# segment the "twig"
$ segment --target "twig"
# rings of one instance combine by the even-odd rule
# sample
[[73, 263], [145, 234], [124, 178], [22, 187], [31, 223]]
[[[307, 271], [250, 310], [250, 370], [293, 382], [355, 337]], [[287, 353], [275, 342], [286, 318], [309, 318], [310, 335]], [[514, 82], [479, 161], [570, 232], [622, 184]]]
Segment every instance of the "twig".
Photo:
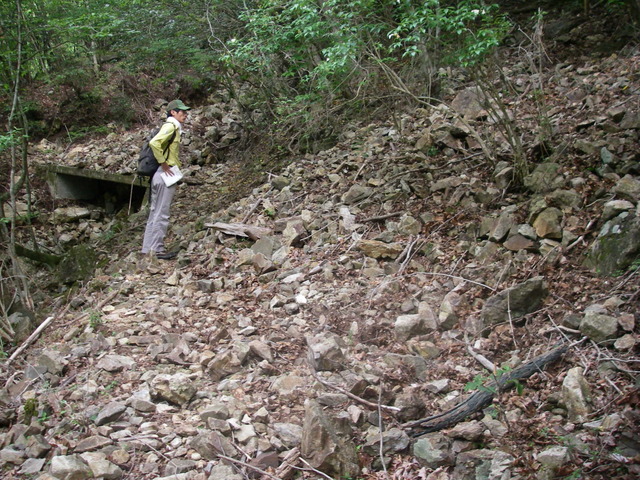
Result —
[[471, 280], [461, 276], [435, 272], [420, 272], [421, 275], [427, 275], [442, 276], [455, 279], [459, 279], [485, 288], [490, 290], [495, 293], [496, 289], [484, 284]]
[[[404, 176], [405, 175], [409, 175], [413, 173], [418, 173], [426, 171], [430, 171], [436, 167], [429, 166], [427, 167], [422, 167], [414, 169], [406, 170], [400, 172], [393, 175], [386, 180], [387, 183], [393, 180], [398, 177]], [[438, 167], [437, 169], [444, 168], [442, 167]]]
[[244, 451], [237, 442], [236, 442], [232, 431], [232, 435], [233, 441], [231, 441], [232, 445], [241, 453], [248, 459], [249, 459], [252, 457]]
[[245, 462], [227, 456], [222, 454], [217, 454], [218, 457], [222, 459], [253, 470], [263, 475], [265, 475], [275, 480], [280, 480], [280, 477], [277, 477], [257, 467]]
[[380, 408], [393, 413], [398, 412], [401, 410], [397, 407], [376, 404], [368, 401], [349, 392], [339, 387], [328, 382], [320, 377], [315, 370], [310, 364], [309, 366], [311, 373], [317, 381], [326, 386], [337, 391], [346, 395], [350, 398], [359, 402], [373, 409]]
[[403, 267], [404, 265], [404, 260], [408, 261], [411, 257], [411, 253], [414, 245], [419, 241], [420, 237], [419, 235], [414, 241], [413, 236], [411, 236], [407, 245], [403, 251], [397, 258], [394, 263], [398, 263], [403, 262]]
[[575, 333], [580, 334], [581, 332], [577, 330], [575, 330], [562, 326], [558, 325], [550, 314], [547, 313], [547, 315], [552, 324], [554, 328], [558, 330], [563, 337], [564, 337], [566, 341], [570, 341], [570, 338], [563, 332], [566, 331], [570, 333]]
[[623, 393], [615, 383], [610, 379], [606, 376], [604, 376], [605, 380], [617, 391], [619, 395], [622, 395]]
[[371, 217], [361, 220], [361, 222], [373, 222], [380, 221], [395, 217], [400, 216], [404, 214], [404, 212], [396, 212], [387, 214], [384, 215]]
[[[310, 470], [316, 473], [329, 480], [334, 480], [334, 479], [323, 472], [320, 471], [311, 466], [307, 461], [302, 458], [300, 458], [301, 461], [306, 465], [307, 465]], [[293, 468], [303, 471], [307, 469], [301, 469], [303, 468], [293, 466]]]
[[469, 343], [467, 334], [465, 331], [465, 341], [467, 344], [467, 350], [472, 357], [477, 361], [486, 369], [493, 374], [497, 371], [496, 365], [484, 356], [474, 350]]
[[259, 199], [257, 201], [245, 216], [242, 220], [241, 223], [246, 223], [251, 216], [262, 202], [263, 202], [266, 197], [271, 191], [274, 187], [270, 187], [268, 191]]
[[584, 243], [584, 236], [579, 236], [576, 240], [566, 247], [564, 251], [566, 253], [570, 252], [574, 247], [580, 243]]
[[[144, 436], [136, 437], [130, 437], [130, 440], [134, 440], [138, 441], [146, 447], [150, 448], [152, 450], [157, 454], [162, 457], [169, 462], [172, 466], [177, 466], [172, 459], [157, 449], [153, 447], [150, 443], [144, 440], [153, 440], [159, 438], [155, 435], [148, 436]], [[120, 440], [123, 441], [125, 440]]]
[[[94, 310], [101, 310], [106, 304], [112, 300], [119, 294], [121, 290], [119, 289], [114, 292], [101, 301], [99, 304], [94, 307]], [[65, 326], [69, 324], [77, 322], [89, 316], [89, 312], [86, 312], [66, 323], [65, 322]]]
[[517, 350], [518, 346], [517, 341], [516, 342], [515, 330], [511, 313], [510, 302], [510, 292], [511, 291], [507, 290], [507, 310], [510, 327], [511, 332], [514, 345]]
[[640, 359], [623, 359], [612, 357], [604, 357], [600, 359], [604, 361], [609, 361], [627, 363], [636, 363], [640, 362]]
[[[402, 274], [413, 257], [415, 251], [414, 247], [420, 240], [420, 235], [415, 240], [410, 242], [399, 258], [399, 259], [406, 255], [406, 257], [402, 263], [396, 275]], [[423, 241], [420, 245], [422, 246], [424, 243]]]
[[378, 417], [379, 439], [379, 453], [381, 464], [383, 468], [385, 475], [387, 475], [387, 471], [386, 464], [384, 460], [384, 447], [383, 428], [382, 417], [381, 404], [382, 388], [379, 388], [378, 395]]
[[353, 179], [353, 182], [356, 182], [359, 176], [364, 168], [369, 162], [369, 159], [372, 157], [369, 157], [363, 162]]

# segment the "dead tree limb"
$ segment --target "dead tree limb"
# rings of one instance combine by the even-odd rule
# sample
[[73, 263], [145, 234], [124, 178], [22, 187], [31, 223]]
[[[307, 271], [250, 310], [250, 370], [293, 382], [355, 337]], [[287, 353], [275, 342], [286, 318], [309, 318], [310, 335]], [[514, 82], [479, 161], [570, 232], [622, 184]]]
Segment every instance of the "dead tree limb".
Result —
[[440, 414], [403, 424], [403, 428], [410, 430], [409, 434], [414, 437], [441, 430], [453, 426], [466, 418], [470, 415], [483, 409], [491, 404], [495, 395], [514, 386], [518, 380], [527, 378], [537, 371], [541, 371], [544, 366], [558, 360], [568, 349], [568, 345], [563, 345], [537, 357], [531, 361], [501, 376], [496, 380], [491, 382], [448, 411]]
[[361, 220], [363, 222], [376, 222], [386, 220], [386, 219], [400, 216], [405, 212], [394, 212], [392, 213], [386, 214], [384, 215], [371, 217]]
[[15, 250], [17, 255], [24, 257], [36, 262], [45, 264], [53, 267], [60, 263], [63, 257], [42, 252], [31, 250], [16, 243]]
[[49, 317], [41, 324], [36, 329], [18, 349], [16, 349], [6, 362], [6, 365], [8, 365], [26, 348], [37, 338], [40, 334], [55, 318], [54, 316]]

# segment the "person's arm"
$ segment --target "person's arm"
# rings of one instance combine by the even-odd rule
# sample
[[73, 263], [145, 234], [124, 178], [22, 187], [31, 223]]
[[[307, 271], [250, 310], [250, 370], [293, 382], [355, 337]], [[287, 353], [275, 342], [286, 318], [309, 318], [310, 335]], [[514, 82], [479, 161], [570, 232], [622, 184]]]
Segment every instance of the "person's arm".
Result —
[[165, 173], [171, 174], [170, 167], [167, 162], [170, 143], [173, 136], [173, 141], [175, 141], [176, 127], [168, 122], [163, 125], [158, 133], [149, 143], [156, 159]]

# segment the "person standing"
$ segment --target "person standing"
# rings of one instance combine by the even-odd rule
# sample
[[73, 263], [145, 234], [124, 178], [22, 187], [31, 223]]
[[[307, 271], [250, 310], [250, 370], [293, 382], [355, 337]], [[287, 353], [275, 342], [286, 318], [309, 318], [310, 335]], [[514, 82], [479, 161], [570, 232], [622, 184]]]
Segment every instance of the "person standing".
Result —
[[158, 133], [149, 143], [155, 157], [159, 164], [159, 168], [151, 179], [151, 204], [143, 241], [142, 254], [154, 253], [158, 259], [167, 260], [174, 259], [178, 253], [166, 251], [164, 241], [168, 228], [171, 204], [177, 187], [177, 183], [167, 187], [160, 173], [165, 173], [172, 176], [171, 167], [181, 165], [179, 158], [179, 147], [183, 124], [191, 108], [187, 106], [180, 100], [172, 100], [167, 106], [167, 119]]

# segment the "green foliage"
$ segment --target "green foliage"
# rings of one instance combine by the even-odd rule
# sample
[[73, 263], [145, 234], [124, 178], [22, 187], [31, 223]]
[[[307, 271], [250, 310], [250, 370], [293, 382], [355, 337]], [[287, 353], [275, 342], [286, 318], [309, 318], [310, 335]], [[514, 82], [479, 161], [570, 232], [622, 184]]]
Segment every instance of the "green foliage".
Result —
[[91, 328], [95, 330], [98, 327], [103, 324], [103, 320], [101, 315], [99, 312], [93, 311], [89, 313], [89, 324]]
[[47, 411], [43, 410], [38, 416], [38, 422], [42, 424], [44, 424], [49, 418], [49, 414]]
[[[21, 215], [16, 215], [15, 219], [17, 223], [23, 223], [30, 224], [34, 219], [38, 218], [39, 214], [38, 212], [31, 212]], [[0, 223], [5, 224], [9, 224], [14, 221], [13, 218], [7, 217], [0, 217]]]
[[616, 12], [618, 12], [627, 7], [633, 0], [606, 0], [605, 4], [607, 9]]
[[478, 390], [492, 393], [496, 393], [495, 388], [488, 387], [483, 384], [488, 380], [486, 376], [478, 374], [474, 378], [473, 380], [467, 383], [464, 387], [464, 391], [473, 391]]
[[25, 138], [26, 138], [21, 129], [15, 128], [10, 131], [4, 134], [0, 134], [0, 152], [2, 152], [13, 147], [17, 146], [23, 142]]
[[[498, 45], [505, 31], [506, 22], [495, 7], [478, 0], [447, 1], [425, 0], [242, 0], [194, 0], [188, 3], [163, 0], [114, 0], [107, 3], [96, 0], [21, 0], [22, 12], [17, 13], [15, 1], [0, 6], [0, 30], [6, 33], [0, 42], [0, 84], [7, 93], [16, 79], [17, 52], [22, 51], [21, 78], [25, 80], [47, 82], [59, 96], [71, 89], [74, 95], [64, 112], [80, 121], [99, 104], [105, 107], [101, 112], [104, 117], [128, 124], [133, 120], [131, 94], [124, 83], [116, 91], [105, 73], [114, 65], [121, 71], [144, 78], [140, 73], [153, 72], [157, 89], [206, 93], [211, 78], [229, 77], [255, 87], [249, 96], [244, 89], [240, 100], [243, 105], [262, 108], [278, 121], [279, 130], [291, 127], [302, 136], [301, 140], [312, 142], [314, 137], [329, 136], [336, 127], [337, 113], [347, 116], [367, 107], [367, 95], [382, 96], [391, 71], [400, 72], [399, 82], [410, 86], [410, 79], [416, 79], [417, 90], [442, 64], [473, 65]], [[17, 23], [21, 28], [22, 36], [13, 28]]]
[[310, 127], [324, 120], [326, 125], [336, 124], [335, 112], [343, 102], [355, 110], [362, 107], [355, 101], [367, 94], [380, 95], [391, 70], [404, 72], [398, 81], [407, 86], [413, 76], [419, 78], [418, 82], [425, 82], [423, 70], [436, 71], [436, 67], [448, 63], [471, 65], [480, 60], [499, 44], [505, 33], [507, 23], [494, 6], [486, 6], [484, 2], [469, 0], [454, 2], [403, 0], [326, 0], [320, 4], [313, 0], [265, 0], [246, 5], [238, 14], [244, 28], [225, 41], [220, 60], [224, 67], [259, 87], [264, 102], [283, 127], [297, 121], [306, 126], [308, 136]]
[[448, 63], [457, 63], [467, 66], [475, 64], [500, 43], [506, 32], [508, 24], [502, 16], [497, 14], [497, 5], [484, 5], [484, 2], [464, 1], [449, 5], [438, 0], [428, 0], [415, 5], [412, 1], [398, 2], [401, 9], [398, 25], [387, 35], [394, 40], [390, 50], [401, 52], [403, 56], [415, 57], [424, 54], [427, 49], [432, 53], [439, 52]]
[[[464, 387], [464, 391], [473, 391], [477, 390], [487, 392], [494, 394], [498, 393], [496, 384], [501, 378], [504, 375], [512, 370], [510, 366], [505, 366], [498, 369], [495, 373], [492, 378], [482, 375], [476, 375], [473, 380], [467, 383]], [[513, 379], [508, 381], [504, 386], [512, 386], [515, 388], [518, 395], [522, 395], [525, 386], [517, 379]], [[494, 379], [494, 383], [490, 381]]]
[[110, 383], [105, 386], [102, 395], [108, 395], [119, 386], [119, 382], [116, 380], [112, 380]]
[[640, 269], [640, 257], [636, 259], [624, 270], [620, 269], [619, 269], [614, 272], [613, 272], [612, 276], [617, 277], [623, 276], [624, 275], [628, 273], [633, 274]]

